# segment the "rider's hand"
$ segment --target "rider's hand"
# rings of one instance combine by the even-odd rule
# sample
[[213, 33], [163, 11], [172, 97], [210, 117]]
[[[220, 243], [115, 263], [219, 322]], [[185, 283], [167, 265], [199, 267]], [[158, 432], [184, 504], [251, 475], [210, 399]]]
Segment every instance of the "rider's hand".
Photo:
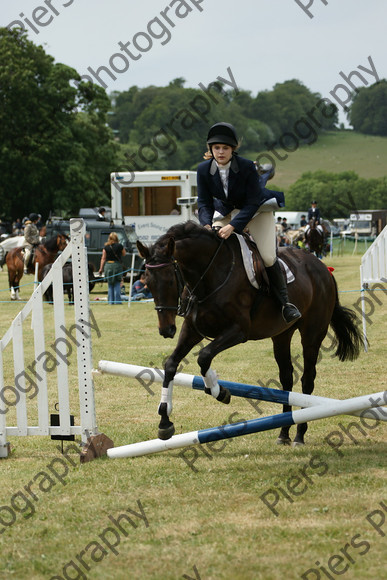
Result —
[[230, 224], [228, 224], [220, 229], [218, 232], [218, 236], [224, 239], [226, 239], [232, 234], [234, 230], [234, 226], [233, 226]]

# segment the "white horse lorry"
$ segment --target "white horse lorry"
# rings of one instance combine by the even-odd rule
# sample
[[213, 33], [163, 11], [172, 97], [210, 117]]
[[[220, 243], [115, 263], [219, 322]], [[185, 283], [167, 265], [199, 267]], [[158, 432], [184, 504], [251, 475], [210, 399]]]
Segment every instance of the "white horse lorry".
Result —
[[174, 224], [189, 220], [198, 221], [196, 216], [197, 204], [196, 172], [190, 171], [164, 170], [166, 171], [118, 172], [111, 173], [111, 218], [116, 223], [124, 223], [133, 227], [139, 240], [148, 245], [153, 243]]

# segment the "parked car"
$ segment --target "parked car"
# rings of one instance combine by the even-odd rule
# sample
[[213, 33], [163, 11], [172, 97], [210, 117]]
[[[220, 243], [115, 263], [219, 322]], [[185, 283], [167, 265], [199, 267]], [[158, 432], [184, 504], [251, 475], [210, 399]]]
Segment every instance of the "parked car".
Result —
[[[133, 228], [128, 225], [118, 225], [108, 221], [98, 221], [95, 219], [84, 219], [86, 227], [85, 243], [87, 250], [88, 262], [94, 266], [96, 272], [98, 272], [102, 255], [102, 250], [108, 239], [110, 233], [114, 231], [118, 235], [119, 241], [126, 250], [126, 254], [123, 258], [124, 278], [127, 282], [130, 277], [130, 271], [132, 264], [132, 255], [134, 255], [134, 262], [135, 276], [139, 272], [144, 262], [138, 253], [136, 245], [137, 236]], [[54, 236], [59, 233], [70, 235], [70, 221], [58, 217], [52, 217], [46, 223], [46, 237], [49, 238]]]

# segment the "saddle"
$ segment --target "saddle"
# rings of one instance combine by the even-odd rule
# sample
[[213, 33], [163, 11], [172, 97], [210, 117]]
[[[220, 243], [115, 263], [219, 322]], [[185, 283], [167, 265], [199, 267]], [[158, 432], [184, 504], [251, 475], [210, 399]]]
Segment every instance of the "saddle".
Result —
[[[269, 279], [261, 256], [254, 240], [248, 233], [238, 234], [234, 232], [239, 242], [244, 266], [249, 282], [257, 289], [265, 292], [269, 292]], [[288, 266], [281, 258], [278, 258], [279, 263], [284, 276], [287, 283], [293, 282], [295, 278]]]
[[251, 284], [258, 289], [264, 289], [268, 290], [269, 286], [269, 281], [267, 273], [263, 263], [263, 261], [257, 246], [252, 237], [248, 233], [244, 232], [241, 234], [235, 234], [237, 237], [241, 248], [241, 252], [246, 273]]

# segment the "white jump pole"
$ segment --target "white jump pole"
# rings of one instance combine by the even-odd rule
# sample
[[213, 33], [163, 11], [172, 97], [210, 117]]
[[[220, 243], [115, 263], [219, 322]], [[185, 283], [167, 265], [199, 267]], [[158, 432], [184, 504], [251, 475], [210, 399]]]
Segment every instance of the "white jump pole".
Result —
[[140, 456], [178, 448], [236, 437], [281, 427], [308, 422], [363, 410], [375, 407], [375, 402], [385, 397], [385, 391], [369, 395], [365, 395], [341, 401], [332, 401], [328, 403], [294, 411], [257, 419], [195, 431], [174, 436], [168, 440], [153, 439], [149, 441], [136, 443], [115, 448], [107, 449], [108, 458], [119, 458]]
[[[311, 408], [316, 405], [325, 405], [334, 402], [342, 402], [339, 400], [325, 397], [285, 391], [252, 385], [222, 380], [218, 380], [219, 385], [229, 390], [232, 395], [241, 397], [250, 398], [294, 406]], [[151, 381], [161, 383], [164, 379], [164, 372], [160, 369], [156, 370], [149, 368], [130, 364], [101, 360], [98, 364], [98, 372], [112, 375], [135, 378], [140, 381], [147, 374]], [[177, 373], [174, 378], [174, 385], [203, 391], [205, 387], [204, 381], [202, 377], [183, 373]], [[371, 412], [362, 410], [349, 413], [349, 414], [362, 417], [387, 421], [387, 409], [377, 407]], [[381, 401], [387, 403], [387, 396]]]

